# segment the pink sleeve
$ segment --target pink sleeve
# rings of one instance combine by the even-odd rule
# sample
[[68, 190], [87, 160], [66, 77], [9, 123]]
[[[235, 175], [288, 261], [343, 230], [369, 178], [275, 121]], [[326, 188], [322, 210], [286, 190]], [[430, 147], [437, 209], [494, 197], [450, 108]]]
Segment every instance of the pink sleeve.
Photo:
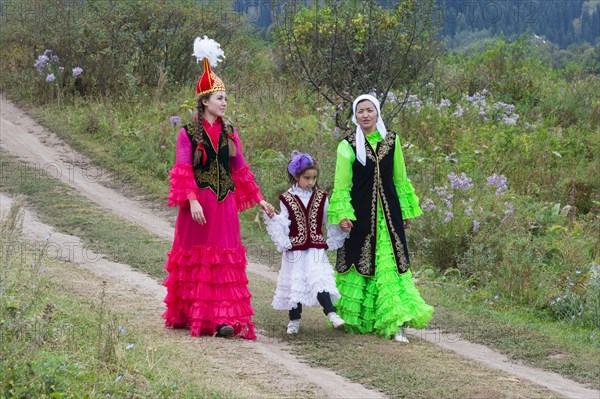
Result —
[[168, 197], [168, 206], [188, 206], [188, 201], [193, 200], [198, 198], [198, 187], [195, 180], [192, 168], [192, 146], [184, 127], [179, 132], [176, 145], [176, 159], [175, 164], [169, 173], [170, 177], [170, 191]]
[[264, 199], [260, 192], [260, 188], [256, 183], [253, 175], [245, 161], [243, 154], [239, 136], [236, 130], [234, 128], [234, 142], [236, 149], [236, 154], [233, 158], [232, 156], [230, 165], [231, 167], [232, 178], [235, 188], [235, 195], [238, 211], [244, 211], [254, 206]]

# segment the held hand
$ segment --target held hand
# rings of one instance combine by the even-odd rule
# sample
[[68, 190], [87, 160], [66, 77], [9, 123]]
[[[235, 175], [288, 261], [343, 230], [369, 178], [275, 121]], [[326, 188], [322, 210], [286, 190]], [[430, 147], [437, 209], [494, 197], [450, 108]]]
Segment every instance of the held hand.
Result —
[[270, 219], [274, 217], [275, 211], [274, 207], [268, 203], [264, 200], [261, 200], [259, 204], [263, 210], [267, 215]]
[[345, 232], [350, 232], [353, 227], [353, 224], [351, 220], [347, 219], [344, 219], [340, 221], [339, 225], [342, 231]]
[[404, 229], [408, 229], [409, 228], [411, 224], [411, 220], [409, 219], [405, 219], [403, 222], [404, 226]]
[[190, 202], [190, 208], [193, 220], [200, 224], [205, 224], [206, 222], [202, 207], [197, 200], [193, 200], [191, 201]]

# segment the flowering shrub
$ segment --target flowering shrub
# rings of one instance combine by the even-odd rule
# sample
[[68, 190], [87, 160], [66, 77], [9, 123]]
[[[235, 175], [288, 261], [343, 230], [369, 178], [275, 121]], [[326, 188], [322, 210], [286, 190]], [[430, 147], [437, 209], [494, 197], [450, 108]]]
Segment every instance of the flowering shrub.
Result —
[[463, 171], [459, 174], [452, 172], [447, 175], [447, 184], [440, 186], [436, 186], [430, 189], [430, 194], [422, 199], [422, 206], [424, 216], [418, 224], [419, 232], [422, 236], [420, 241], [424, 246], [420, 249], [426, 261], [439, 269], [443, 270], [456, 267], [459, 259], [466, 250], [471, 240], [472, 236], [479, 233], [485, 228], [489, 229], [500, 228], [514, 212], [514, 206], [502, 196], [507, 187], [507, 180], [505, 176], [495, 174], [487, 178], [485, 183], [481, 181], [474, 183], [472, 178], [468, 177]]
[[77, 66], [71, 69], [71, 73], [65, 73], [65, 67], [60, 64], [60, 58], [50, 49], [46, 49], [44, 53], [38, 56], [37, 60], [33, 65], [36, 74], [41, 77], [37, 87], [39, 99], [60, 98], [68, 90], [73, 90], [75, 82], [84, 72], [82, 68]]
[[[463, 94], [461, 100], [454, 105], [449, 99], [443, 98], [437, 103], [432, 97], [419, 98], [418, 95], [410, 93], [401, 93], [397, 95], [391, 92], [388, 95], [386, 101], [393, 105], [395, 103], [402, 103], [403, 108], [411, 114], [418, 114], [422, 112], [435, 112], [438, 116], [443, 117], [462, 118], [465, 120], [470, 120], [474, 123], [493, 122], [513, 126], [517, 126], [520, 115], [514, 111], [516, 106], [499, 101], [489, 103], [488, 100], [492, 94], [484, 88], [481, 92], [477, 92], [472, 95]], [[524, 127], [531, 127], [531, 124], [524, 123]]]

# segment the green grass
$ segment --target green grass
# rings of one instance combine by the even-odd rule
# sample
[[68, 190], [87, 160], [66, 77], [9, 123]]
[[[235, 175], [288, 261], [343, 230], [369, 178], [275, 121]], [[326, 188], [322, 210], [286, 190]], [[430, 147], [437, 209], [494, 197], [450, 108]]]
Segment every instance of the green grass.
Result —
[[28, 202], [39, 212], [41, 221], [55, 227], [62, 232], [80, 237], [89, 249], [106, 255], [111, 261], [126, 263], [139, 270], [143, 270], [157, 279], [164, 278], [165, 274], [163, 267], [169, 245], [137, 226], [124, 221], [107, 211], [99, 208], [89, 200], [79, 195], [71, 188], [45, 175], [34, 168], [21, 164], [5, 152], [0, 149], [0, 161], [2, 173], [0, 180], [0, 191], [27, 195]]
[[419, 288], [426, 301], [437, 308], [430, 328], [452, 333], [459, 333], [464, 339], [486, 345], [502, 352], [512, 359], [524, 362], [533, 366], [553, 371], [582, 383], [588, 383], [596, 389], [600, 389], [600, 333], [596, 330], [576, 327], [566, 322], [545, 321], [538, 315], [527, 309], [517, 310], [508, 310], [495, 308], [487, 302], [474, 303], [464, 287], [450, 284], [444, 284], [437, 286], [428, 285]]
[[[549, 392], [514, 379], [506, 378], [503, 373], [483, 368], [477, 364], [426, 342], [416, 339], [409, 345], [398, 345], [388, 340], [373, 336], [354, 336], [330, 329], [319, 309], [307, 309], [303, 317], [302, 333], [296, 337], [289, 337], [284, 333], [287, 320], [286, 312], [273, 311], [270, 305], [275, 286], [274, 282], [251, 276], [251, 289], [256, 316], [257, 327], [268, 336], [285, 340], [297, 354], [312, 364], [331, 369], [355, 381], [396, 397], [506, 397], [506, 392], [513, 392], [525, 397], [549, 397]], [[99, 250], [108, 247], [107, 242], [128, 242], [130, 230], [135, 227], [117, 218], [106, 220], [107, 216], [86, 199], [81, 197], [71, 189], [56, 181], [38, 181], [37, 185], [49, 190], [51, 185], [60, 195], [56, 196], [52, 208], [39, 199], [29, 185], [9, 183], [4, 178], [2, 190], [14, 194], [27, 194], [31, 201], [31, 205], [47, 224], [61, 224], [60, 230], [72, 231], [80, 219], [70, 218], [59, 222], [64, 215], [56, 210], [68, 207], [72, 203], [80, 204], [76, 211], [88, 210], [86, 214], [90, 225], [105, 225], [111, 228], [101, 234], [85, 229], [77, 232], [90, 235]], [[150, 267], [151, 262], [146, 255], [134, 250], [130, 252], [126, 246], [124, 255], [135, 269], [151, 274], [160, 282], [160, 273], [156, 273], [157, 264], [162, 266], [162, 254], [153, 257], [156, 264]], [[77, 317], [90, 312], [80, 309], [68, 312]], [[17, 162], [9, 156], [3, 154], [3, 162]], [[462, 376], [467, 376], [473, 384], [465, 384]], [[153, 373], [144, 376], [151, 382]], [[155, 246], [161, 240], [157, 240], [147, 247]], [[439, 305], [438, 312], [443, 312], [443, 305]], [[60, 304], [63, 299], [56, 299], [55, 303]], [[170, 243], [162, 242], [165, 247]]]
[[377, 336], [369, 335], [353, 335], [331, 329], [319, 308], [308, 308], [303, 311], [300, 335], [289, 337], [285, 332], [287, 321], [287, 312], [273, 310], [270, 306], [274, 286], [272, 282], [252, 278], [250, 287], [254, 297], [255, 319], [259, 327], [266, 328], [269, 335], [281, 339], [290, 345], [295, 353], [312, 365], [331, 369], [353, 381], [378, 390], [391, 397], [404, 398], [480, 398], [524, 397], [529, 398], [554, 397], [550, 392], [517, 379], [513, 379], [439, 347], [412, 337], [410, 345], [401, 345]]
[[[36, 251], [7, 251], [7, 242], [3, 240], [1, 262], [4, 279], [2, 285], [6, 292], [0, 303], [0, 398], [8, 398], [158, 398], [232, 398], [230, 390], [204, 377], [211, 366], [196, 359], [193, 372], [181, 368], [182, 361], [187, 361], [184, 347], [157, 342], [157, 334], [144, 325], [136, 324], [131, 314], [110, 308], [100, 279], [74, 265], [45, 255], [40, 245]], [[34, 245], [18, 238], [11, 242], [14, 248], [26, 248]], [[7, 238], [7, 231], [2, 229], [2, 237]], [[78, 289], [86, 292], [77, 294]]]

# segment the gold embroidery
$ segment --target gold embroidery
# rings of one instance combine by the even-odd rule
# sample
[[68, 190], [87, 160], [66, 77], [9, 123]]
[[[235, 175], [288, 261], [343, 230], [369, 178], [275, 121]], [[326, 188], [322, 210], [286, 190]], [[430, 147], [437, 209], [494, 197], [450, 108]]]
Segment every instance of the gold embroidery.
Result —
[[[398, 254], [400, 259], [401, 265], [397, 265], [400, 271], [406, 272], [409, 268], [402, 242], [395, 229], [394, 228], [393, 223], [391, 223], [392, 217], [387, 200], [383, 195], [382, 197], [383, 209], [384, 209], [386, 221], [386, 225], [388, 228], [388, 232], [391, 240], [393, 234], [394, 241], [393, 239], [395, 249]], [[388, 225], [387, 221], [391, 221]]]
[[313, 195], [314, 200], [309, 202], [309, 207], [308, 211], [309, 215], [309, 227], [311, 240], [315, 243], [321, 243], [326, 242], [322, 234], [318, 234], [317, 231], [320, 227], [318, 217], [319, 208], [324, 197], [324, 192], [318, 189]]
[[351, 265], [346, 265], [346, 252], [345, 245], [342, 245], [338, 250], [337, 254], [336, 267], [336, 271], [339, 273], [345, 273], [349, 271], [351, 267]]
[[378, 159], [382, 159], [386, 156], [389, 151], [393, 146], [395, 139], [395, 133], [393, 132], [388, 132], [385, 139], [380, 142], [377, 148], [378, 158]]
[[293, 246], [297, 246], [305, 244], [307, 241], [307, 237], [306, 222], [305, 215], [301, 208], [301, 204], [299, 204], [295, 196], [288, 192], [286, 192], [281, 195], [286, 199], [287, 204], [291, 207], [295, 219], [298, 223], [298, 236], [289, 238]]
[[213, 144], [203, 126], [201, 121], [194, 121], [193, 125], [193, 139], [198, 143], [202, 143], [205, 147], [208, 146], [215, 151], [215, 159], [209, 162], [207, 169], [195, 168], [194, 175], [197, 183], [200, 188], [209, 188], [217, 197], [218, 202], [225, 200], [228, 194], [234, 191], [234, 186], [233, 181], [229, 172], [219, 160], [219, 154], [221, 150], [229, 152], [228, 147], [227, 132], [233, 133], [233, 127], [226, 123], [219, 137], [216, 150]]

